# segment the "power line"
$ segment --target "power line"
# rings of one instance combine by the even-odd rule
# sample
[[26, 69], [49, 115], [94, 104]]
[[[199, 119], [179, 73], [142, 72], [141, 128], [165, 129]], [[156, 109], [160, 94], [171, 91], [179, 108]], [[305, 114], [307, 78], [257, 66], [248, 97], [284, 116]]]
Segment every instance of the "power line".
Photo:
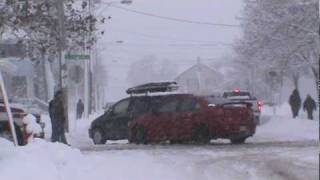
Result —
[[125, 11], [134, 13], [147, 16], [161, 19], [178, 22], [184, 23], [197, 24], [203, 25], [218, 26], [225, 27], [238, 28], [241, 26], [239, 25], [230, 24], [216, 23], [207, 22], [195, 21], [186, 19], [182, 19], [173, 17], [170, 17], [159, 15], [154, 14], [140, 11], [135, 10], [119, 6], [115, 5], [110, 5], [110, 7], [112, 7], [123, 10]]
[[[121, 47], [133, 47], [137, 48], [140, 47], [144, 48], [147, 47], [167, 47], [184, 48], [195, 48], [193, 47], [200, 48], [209, 48], [223, 46], [232, 47], [232, 44], [224, 43], [196, 43], [198, 44], [192, 43], [165, 43], [161, 44], [143, 43], [127, 43], [123, 44], [118, 44], [108, 45], [108, 46], [112, 47], [110, 46], [116, 47], [114, 46]], [[101, 43], [101, 45], [107, 45], [105, 44]]]
[[191, 42], [195, 42], [205, 44], [210, 44], [225, 45], [225, 44], [229, 45], [232, 43], [217, 42], [205, 40], [191, 39], [186, 39], [176, 38], [172, 36], [167, 36], [150, 34], [133, 31], [130, 31], [121, 29], [117, 29], [117, 32], [124, 33], [128, 33], [138, 35], [138, 36], [150, 39], [155, 39], [165, 41], [170, 41], [170, 42], [174, 41]]

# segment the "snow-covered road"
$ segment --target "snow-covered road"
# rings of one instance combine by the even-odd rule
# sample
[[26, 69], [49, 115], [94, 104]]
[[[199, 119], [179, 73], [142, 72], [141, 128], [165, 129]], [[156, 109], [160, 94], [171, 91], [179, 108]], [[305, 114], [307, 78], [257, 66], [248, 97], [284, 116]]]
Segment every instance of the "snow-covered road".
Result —
[[[73, 132], [67, 135], [71, 147], [58, 143], [52, 143], [37, 139], [29, 145], [15, 148], [10, 142], [0, 139], [0, 179], [11, 180], [31, 179], [36, 180], [71, 180], [150, 180], [230, 180], [298, 180], [302, 179], [315, 180], [319, 179], [319, 121], [311, 121], [302, 116], [296, 119], [291, 119], [287, 104], [272, 117], [269, 112], [264, 112], [269, 118], [264, 121], [263, 125], [258, 127], [255, 135], [247, 139], [246, 144], [236, 145], [230, 144], [228, 140], [216, 140], [207, 145], [189, 145], [169, 144], [141, 145], [129, 144], [125, 141], [108, 141], [106, 145], [95, 146], [88, 137], [88, 129], [91, 120], [84, 120], [78, 121]], [[46, 129], [50, 135], [50, 122]]]
[[302, 179], [315, 180], [319, 178], [318, 169], [318, 143], [315, 141], [300, 141], [294, 142], [275, 142], [251, 143], [240, 145], [233, 145], [221, 143], [202, 146], [196, 145], [142, 145], [120, 144], [111, 144], [102, 146], [98, 146], [81, 150], [85, 155], [93, 159], [99, 160], [106, 169], [112, 169], [112, 174], [105, 174], [105, 179], [125, 179], [129, 177], [132, 179], [182, 179], [186, 180], [197, 179], [241, 179], [246, 180], [250, 179], [269, 180], [289, 180]]

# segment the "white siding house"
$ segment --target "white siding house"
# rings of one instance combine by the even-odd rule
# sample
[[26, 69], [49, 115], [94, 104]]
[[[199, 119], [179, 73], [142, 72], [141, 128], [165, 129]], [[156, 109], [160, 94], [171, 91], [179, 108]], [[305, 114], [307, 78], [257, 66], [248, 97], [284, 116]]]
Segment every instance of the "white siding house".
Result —
[[222, 90], [223, 79], [223, 75], [220, 73], [203, 64], [198, 61], [198, 63], [183, 72], [174, 79], [178, 83], [180, 91], [184, 93], [191, 93], [201, 95], [208, 95]]

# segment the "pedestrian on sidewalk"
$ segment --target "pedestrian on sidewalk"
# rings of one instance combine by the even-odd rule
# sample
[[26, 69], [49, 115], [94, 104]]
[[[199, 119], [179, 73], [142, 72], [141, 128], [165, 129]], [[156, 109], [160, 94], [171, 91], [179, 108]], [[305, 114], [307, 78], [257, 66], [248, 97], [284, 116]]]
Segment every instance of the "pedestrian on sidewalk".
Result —
[[297, 89], [294, 89], [291, 95], [290, 94], [289, 103], [290, 104], [293, 116], [293, 118], [296, 118], [298, 115], [299, 111], [301, 107], [301, 99], [299, 93]]
[[77, 115], [76, 113], [76, 119], [81, 119], [82, 117], [82, 115], [84, 111], [84, 105], [81, 99], [79, 99], [77, 103], [76, 110]]
[[307, 97], [304, 102], [303, 106], [303, 110], [306, 111], [307, 111], [308, 117], [308, 119], [313, 120], [313, 111], [316, 111], [316, 103], [308, 93]]
[[68, 144], [65, 136], [65, 122], [66, 120], [64, 112], [63, 95], [62, 91], [60, 90], [58, 90], [55, 94], [54, 98], [49, 104], [49, 113], [51, 120], [52, 128], [52, 132], [51, 141], [54, 142], [58, 142], [56, 141], [66, 144]]

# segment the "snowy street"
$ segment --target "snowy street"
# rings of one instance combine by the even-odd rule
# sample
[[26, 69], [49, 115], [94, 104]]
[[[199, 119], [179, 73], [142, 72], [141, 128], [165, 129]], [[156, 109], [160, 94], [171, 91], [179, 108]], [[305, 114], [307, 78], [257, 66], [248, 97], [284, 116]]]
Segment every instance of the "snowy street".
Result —
[[320, 118], [320, 83], [319, 79], [320, 47], [320, 0], [123, 0], [0, 0], [0, 180], [320, 180]]
[[318, 174], [317, 143], [312, 141], [306, 142], [251, 143], [243, 145], [215, 144], [205, 146], [181, 145], [109, 145], [83, 150], [84, 154], [92, 159], [99, 159], [105, 168], [112, 167], [114, 173], [105, 175], [105, 179], [125, 179], [131, 177], [128, 179], [212, 179], [269, 179], [286, 179], [290, 180], [301, 179], [310, 179], [308, 180], [318, 179]]
[[[118, 180], [164, 179], [169, 180], [178, 179], [191, 180], [204, 179], [231, 180], [235, 179], [252, 180], [297, 180], [302, 179], [317, 180], [319, 176], [319, 156], [318, 127], [320, 122], [307, 120], [302, 116], [297, 119], [291, 119], [287, 113], [287, 104], [278, 108], [278, 115], [267, 120], [257, 129], [257, 133], [244, 144], [240, 145], [233, 145], [227, 140], [214, 140], [209, 145], [175, 144], [158, 144], [142, 145], [128, 144], [126, 140], [108, 142], [104, 145], [93, 145], [87, 134], [89, 120], [77, 122], [77, 131], [68, 135], [72, 147], [57, 143], [49, 143], [42, 140], [37, 140], [25, 147], [14, 148], [11, 143], [0, 139], [0, 145], [5, 148], [0, 150], [0, 173], [4, 179], [13, 180], [19, 180], [25, 177], [32, 179], [65, 180], [71, 179], [84, 180], [92, 179], [99, 180], [111, 179]], [[269, 109], [265, 106], [264, 115], [270, 115]], [[17, 169], [21, 170], [21, 173], [14, 173]]]

